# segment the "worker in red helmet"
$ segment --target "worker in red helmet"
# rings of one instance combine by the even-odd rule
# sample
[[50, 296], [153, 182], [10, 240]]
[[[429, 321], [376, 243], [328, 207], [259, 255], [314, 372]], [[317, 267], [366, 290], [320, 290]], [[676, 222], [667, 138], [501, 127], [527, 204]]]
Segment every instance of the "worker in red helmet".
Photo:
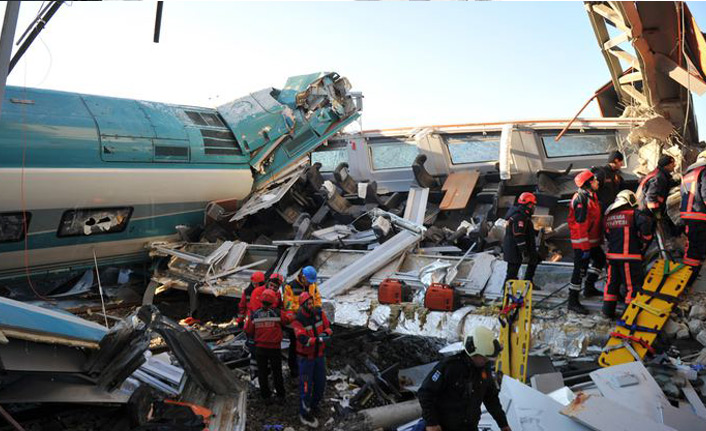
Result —
[[520, 195], [516, 205], [510, 208], [505, 218], [507, 222], [503, 244], [503, 253], [504, 259], [507, 263], [507, 269], [505, 281], [516, 280], [523, 260], [527, 260], [527, 267], [524, 276], [525, 280], [532, 282], [538, 264], [540, 260], [535, 241], [536, 233], [531, 219], [538, 200], [533, 193], [525, 192]]
[[285, 390], [282, 369], [281, 342], [283, 337], [282, 327], [290, 323], [293, 317], [274, 306], [279, 299], [277, 293], [270, 289], [265, 289], [260, 296], [261, 308], [253, 312], [247, 320], [245, 330], [249, 337], [255, 339], [255, 355], [259, 372], [257, 376], [261, 395], [263, 399], [269, 399], [271, 395], [268, 379], [269, 373], [272, 372], [277, 397], [282, 400], [285, 398]]
[[[238, 327], [243, 327], [253, 310], [253, 306], [257, 303], [259, 304], [259, 301], [253, 301], [253, 294], [255, 290], [265, 285], [265, 275], [262, 271], [257, 271], [252, 274], [249, 285], [243, 291], [239, 302], [237, 323]], [[250, 361], [249, 368], [252, 382], [257, 378], [257, 363], [255, 353], [255, 343], [253, 338], [247, 337], [245, 345], [246, 349], [250, 354]]]
[[594, 174], [589, 170], [585, 170], [576, 175], [574, 181], [578, 188], [569, 205], [569, 214], [567, 220], [569, 226], [574, 258], [574, 266], [569, 287], [569, 293], [568, 310], [583, 314], [588, 314], [588, 310], [580, 303], [579, 297], [582, 281], [584, 282], [584, 297], [602, 295], [594, 286], [606, 264], [606, 258], [601, 246], [603, 238], [602, 219], [602, 210], [596, 194], [599, 184]]
[[284, 277], [277, 273], [273, 273], [270, 277], [267, 283], [266, 288], [273, 291], [277, 297], [277, 302], [273, 306], [277, 308], [283, 308], [283, 304], [281, 290], [284, 285]]
[[260, 271], [256, 271], [251, 276], [249, 285], [243, 291], [238, 306], [238, 322], [239, 326], [244, 325], [245, 320], [249, 312], [249, 307], [253, 292], [257, 288], [265, 285], [265, 274]]
[[316, 416], [318, 412], [318, 405], [323, 397], [326, 382], [324, 349], [326, 342], [333, 333], [326, 315], [322, 309], [314, 305], [312, 296], [306, 291], [300, 294], [298, 301], [300, 307], [292, 324], [296, 338], [296, 349], [298, 357], [298, 364], [300, 384], [300, 421], [305, 425], [312, 427], [318, 427]]

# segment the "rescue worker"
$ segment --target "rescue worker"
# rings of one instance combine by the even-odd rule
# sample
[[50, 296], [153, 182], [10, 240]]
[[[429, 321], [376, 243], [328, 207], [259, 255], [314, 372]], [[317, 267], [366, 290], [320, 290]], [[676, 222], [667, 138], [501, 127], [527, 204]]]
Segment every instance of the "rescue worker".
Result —
[[625, 188], [624, 180], [621, 174], [621, 169], [624, 165], [624, 155], [619, 151], [614, 151], [609, 155], [607, 165], [592, 168], [592, 171], [598, 180], [599, 186], [597, 193], [598, 199], [601, 205], [603, 212], [613, 203], [616, 198], [618, 193]]
[[282, 370], [281, 343], [282, 339], [282, 327], [292, 321], [292, 317], [274, 306], [279, 299], [275, 290], [267, 289], [262, 292], [260, 299], [262, 307], [252, 313], [245, 326], [246, 333], [255, 340], [256, 355], [258, 370], [258, 380], [262, 399], [269, 399], [271, 395], [268, 379], [270, 371], [273, 375], [274, 385], [277, 396], [282, 401], [285, 397], [285, 391]]
[[326, 366], [324, 352], [326, 342], [333, 333], [326, 315], [321, 308], [314, 305], [314, 299], [308, 291], [301, 293], [298, 299], [300, 307], [292, 324], [296, 337], [296, 349], [299, 363], [300, 393], [300, 421], [307, 426], [318, 427], [318, 421], [315, 416], [318, 412], [318, 405], [323, 397], [326, 380]]
[[[652, 238], [652, 220], [650, 216], [637, 208], [637, 198], [631, 190], [623, 190], [618, 195], [615, 201], [607, 210], [605, 214], [605, 231], [607, 243], [608, 272], [603, 302], [603, 314], [610, 319], [614, 318], [617, 304], [619, 297], [624, 298], [624, 302], [628, 304], [634, 299], [642, 285], [644, 277], [642, 262], [645, 250]], [[625, 286], [625, 290], [621, 291], [621, 286]]]
[[250, 306], [251, 312], [262, 307], [262, 304], [260, 298], [262, 294], [265, 290], [274, 290], [278, 299], [272, 306], [275, 308], [281, 308], [282, 304], [281, 296], [279, 289], [283, 282], [283, 277], [277, 273], [273, 273], [270, 277], [267, 282], [254, 289], [251, 295], [250, 302]]
[[[252, 274], [250, 283], [242, 293], [238, 306], [238, 316], [237, 323], [238, 327], [244, 327], [248, 318], [252, 312], [259, 308], [259, 301], [253, 301], [253, 291], [265, 285], [265, 275], [262, 271], [257, 271]], [[250, 355], [249, 372], [250, 370], [251, 381], [255, 381], [258, 373], [256, 355], [255, 340], [251, 337], [246, 338], [245, 346]]]
[[675, 227], [669, 218], [666, 214], [666, 203], [670, 188], [673, 184], [672, 173], [675, 168], [675, 162], [674, 158], [668, 155], [664, 155], [659, 159], [657, 168], [644, 177], [640, 183], [637, 192], [637, 197], [640, 210], [647, 211], [654, 217], [656, 227], [661, 224], [669, 234], [675, 233]]
[[[314, 307], [321, 307], [321, 296], [316, 283], [317, 279], [317, 272], [313, 266], [305, 266], [293, 281], [284, 287], [283, 302], [284, 300], [284, 310], [295, 314], [299, 308], [299, 297], [301, 293], [306, 291], [313, 299]], [[295, 378], [299, 376], [298, 369], [298, 364], [296, 352], [296, 338], [292, 328], [285, 329], [290, 340], [290, 344], [288, 354], [288, 362], [291, 378]]]
[[706, 255], [706, 182], [703, 175], [706, 170], [706, 150], [697, 156], [697, 161], [688, 167], [682, 179], [680, 217], [685, 223], [687, 240], [683, 260], [684, 264], [692, 267], [692, 274], [686, 286], [691, 286], [697, 278]]
[[584, 282], [584, 296], [588, 297], [602, 294], [595, 287], [595, 283], [605, 265], [605, 255], [601, 247], [603, 235], [601, 226], [602, 220], [602, 212], [595, 192], [598, 188], [598, 181], [593, 173], [589, 170], [585, 170], [576, 175], [574, 181], [578, 188], [571, 201], [567, 221], [569, 226], [574, 258], [574, 266], [569, 287], [569, 293], [568, 310], [583, 314], [588, 314], [588, 310], [580, 303], [579, 297], [582, 281]]
[[524, 192], [519, 197], [516, 205], [510, 208], [506, 217], [507, 222], [505, 234], [503, 242], [503, 253], [504, 259], [507, 263], [507, 271], [505, 281], [517, 279], [519, 270], [524, 256], [528, 262], [524, 277], [525, 280], [532, 282], [539, 261], [539, 257], [535, 243], [536, 232], [531, 219], [533, 213], [537, 202], [536, 196], [532, 193]]
[[246, 318], [250, 311], [254, 311], [249, 307], [253, 292], [257, 288], [265, 285], [265, 275], [262, 271], [257, 271], [252, 274], [249, 285], [243, 291], [238, 306], [238, 316], [237, 321], [239, 326], [243, 326]]
[[283, 305], [282, 296], [280, 290], [284, 284], [284, 277], [277, 273], [273, 273], [270, 277], [266, 285], [267, 289], [273, 290], [276, 294], [277, 298], [277, 302], [272, 306], [282, 309]]
[[492, 376], [489, 358], [497, 356], [502, 348], [488, 328], [477, 326], [465, 337], [464, 350], [455, 355], [442, 359], [425, 378], [418, 392], [418, 397], [422, 410], [422, 419], [417, 424], [413, 431], [476, 431], [481, 414], [481, 404], [482, 402], [502, 431], [511, 431], [499, 400], [497, 386]]

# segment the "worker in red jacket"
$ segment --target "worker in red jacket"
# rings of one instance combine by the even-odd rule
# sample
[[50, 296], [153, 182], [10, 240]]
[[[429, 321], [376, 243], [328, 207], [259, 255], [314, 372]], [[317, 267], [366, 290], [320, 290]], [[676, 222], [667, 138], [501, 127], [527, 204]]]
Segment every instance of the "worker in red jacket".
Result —
[[253, 295], [254, 290], [265, 285], [265, 274], [260, 271], [256, 271], [251, 276], [249, 285], [243, 291], [238, 306], [238, 322], [239, 326], [244, 325], [247, 316], [249, 312], [254, 311], [250, 303]]
[[[613, 319], [619, 297], [624, 298], [624, 302], [628, 304], [634, 299], [642, 285], [644, 275], [642, 264], [645, 250], [652, 238], [652, 220], [650, 216], [637, 208], [637, 198], [631, 190], [623, 190], [617, 196], [616, 200], [608, 208], [605, 215], [605, 229], [607, 242], [608, 274], [604, 293], [603, 312], [606, 317]], [[626, 287], [621, 293], [621, 286]]]
[[261, 295], [266, 290], [272, 290], [276, 293], [277, 301], [271, 305], [275, 308], [281, 308], [282, 306], [281, 294], [279, 291], [280, 286], [282, 285], [284, 280], [282, 276], [274, 272], [270, 277], [267, 282], [255, 288], [252, 292], [248, 306], [248, 311], [250, 314], [256, 310], [262, 308]]
[[567, 221], [569, 226], [574, 258], [574, 266], [570, 283], [568, 310], [583, 314], [588, 314], [588, 310], [580, 303], [579, 297], [582, 281], [584, 281], [584, 296], [588, 297], [602, 294], [595, 287], [595, 283], [605, 265], [605, 255], [601, 247], [603, 235], [602, 224], [602, 211], [596, 193], [599, 183], [594, 174], [589, 170], [585, 170], [576, 175], [574, 181], [578, 188], [571, 201]]
[[320, 307], [314, 306], [313, 298], [309, 292], [305, 291], [300, 294], [298, 301], [300, 307], [292, 324], [296, 338], [296, 348], [299, 364], [298, 363], [300, 382], [300, 421], [305, 425], [312, 427], [318, 427], [318, 421], [315, 416], [318, 410], [318, 405], [323, 397], [326, 380], [326, 366], [324, 354], [325, 343], [333, 333], [326, 315]]
[[685, 223], [687, 240], [683, 262], [692, 268], [692, 274], [686, 286], [691, 286], [697, 278], [706, 255], [706, 181], [704, 177], [706, 170], [706, 151], [699, 153], [696, 162], [688, 167], [682, 179], [680, 217]]
[[273, 375], [275, 390], [278, 398], [283, 400], [285, 396], [284, 380], [282, 374], [282, 357], [281, 353], [282, 327], [290, 323], [292, 319], [291, 315], [284, 312], [280, 309], [274, 307], [278, 300], [277, 293], [273, 290], [265, 289], [260, 297], [262, 307], [252, 313], [247, 320], [245, 330], [247, 334], [255, 340], [256, 354], [258, 369], [258, 380], [262, 399], [268, 399], [272, 395], [269, 387], [268, 376], [271, 370]]
[[[238, 314], [237, 325], [240, 327], [244, 327], [249, 316], [255, 309], [252, 307], [259, 304], [259, 302], [253, 301], [253, 294], [255, 290], [265, 285], [265, 275], [262, 271], [257, 271], [252, 274], [250, 284], [243, 291], [238, 306]], [[255, 354], [255, 343], [253, 337], [247, 337], [245, 345], [246, 349], [250, 354], [250, 362], [249, 366], [251, 381], [254, 381], [258, 374], [257, 367], [257, 362]]]

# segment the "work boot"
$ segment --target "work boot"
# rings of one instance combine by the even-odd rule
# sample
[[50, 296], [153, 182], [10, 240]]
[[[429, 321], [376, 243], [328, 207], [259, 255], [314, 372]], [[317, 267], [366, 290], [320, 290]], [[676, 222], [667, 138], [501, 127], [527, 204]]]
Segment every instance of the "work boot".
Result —
[[615, 318], [615, 314], [617, 303], [616, 301], [604, 301], [603, 303], [602, 310], [603, 314], [606, 318], [611, 319], [611, 320]]
[[589, 274], [584, 283], [583, 294], [585, 298], [588, 298], [596, 296], [602, 296], [603, 292], [595, 288], [595, 284], [596, 280]]
[[309, 427], [313, 428], [317, 428], [319, 425], [318, 420], [310, 414], [308, 413], [304, 413], [306, 414], [300, 414], [299, 417], [301, 423]]
[[579, 290], [573, 290], [573, 289], [569, 291], [568, 310], [575, 312], [579, 314], [586, 315], [590, 312], [580, 303], [579, 298]]

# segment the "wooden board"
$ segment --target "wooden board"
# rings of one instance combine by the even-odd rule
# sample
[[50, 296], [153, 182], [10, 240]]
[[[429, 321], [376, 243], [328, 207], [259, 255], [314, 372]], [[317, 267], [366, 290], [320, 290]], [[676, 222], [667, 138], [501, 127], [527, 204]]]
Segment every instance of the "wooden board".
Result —
[[480, 175], [478, 170], [457, 172], [450, 174], [441, 189], [446, 192], [440, 205], [440, 210], [455, 210], [464, 209], [467, 205]]

